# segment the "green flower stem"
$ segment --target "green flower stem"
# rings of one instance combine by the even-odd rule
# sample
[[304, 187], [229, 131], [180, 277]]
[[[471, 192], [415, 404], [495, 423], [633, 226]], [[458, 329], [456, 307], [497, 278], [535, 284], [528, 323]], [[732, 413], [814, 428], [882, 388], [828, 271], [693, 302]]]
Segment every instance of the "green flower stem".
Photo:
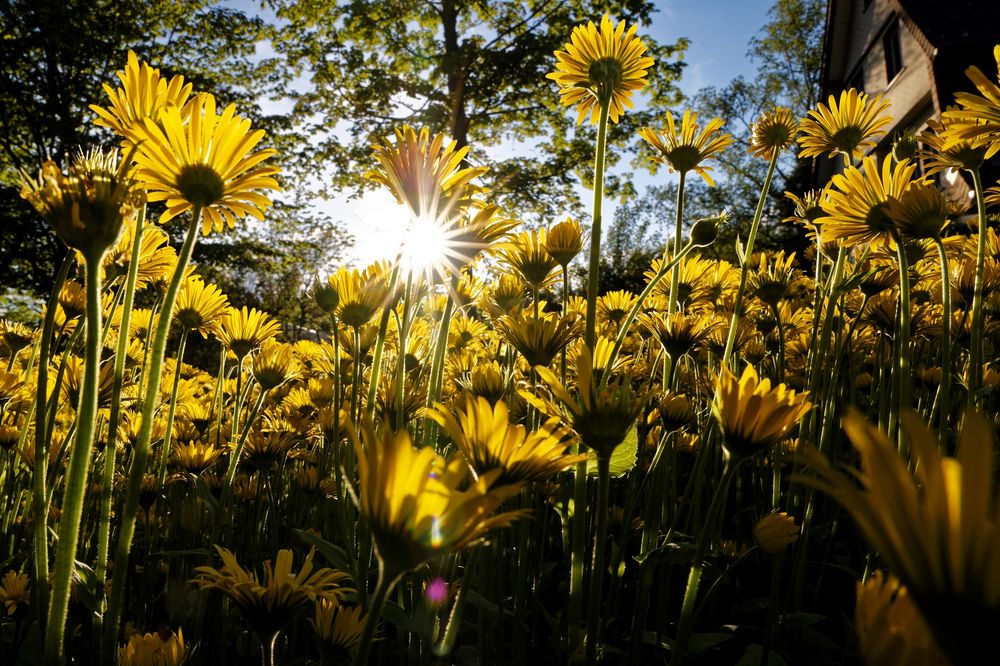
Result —
[[[669, 243], [665, 243], [663, 261], [666, 265], [669, 256], [678, 257], [681, 251], [681, 240], [683, 219], [684, 193], [687, 171], [680, 171], [676, 201], [675, 222], [675, 230], [673, 242], [673, 252], [668, 254]], [[679, 285], [680, 269], [678, 264], [675, 260], [671, 275], [671, 282], [668, 309], [668, 314], [672, 314], [679, 309]]]
[[52, 601], [48, 609], [45, 639], [45, 663], [58, 664], [64, 659], [64, 639], [70, 592], [76, 559], [76, 555], [97, 416], [101, 329], [101, 281], [103, 250], [89, 252], [84, 255], [86, 275], [86, 331], [85, 364], [79, 404], [77, 410], [77, 433], [66, 476], [66, 487], [63, 500], [55, 562]]
[[[412, 271], [408, 271], [407, 275], [403, 301], [403, 311], [402, 320], [399, 326], [397, 349], [397, 373], [396, 388], [397, 410], [395, 427], [398, 432], [405, 428], [404, 418], [405, 384], [405, 374], [406, 370], [405, 353], [408, 334], [410, 326], [410, 302], [412, 294]], [[388, 396], [386, 401], [388, 405]]]
[[[601, 105], [595, 154], [593, 213], [589, 259], [585, 333], [585, 344], [593, 350], [596, 341], [596, 308], [599, 285], [599, 274], [605, 157], [610, 107], [610, 96], [600, 101]], [[586, 463], [578, 463], [575, 470], [574, 491], [574, 509], [571, 526], [570, 600], [568, 614], [568, 625], [569, 653], [580, 645], [580, 622], [583, 615], [583, 584], [586, 553]]]
[[171, 438], [176, 411], [176, 404], [181, 374], [181, 370], [189, 331], [186, 329], [181, 332], [176, 358], [174, 375], [170, 397], [160, 460], [158, 476], [158, 486], [162, 487], [165, 481], [170, 452]]
[[[113, 497], [113, 486], [116, 456], [117, 432], [121, 417], [121, 397], [124, 381], [125, 364], [130, 337], [129, 331], [140, 259], [146, 209], [144, 205], [139, 208], [135, 222], [133, 240], [122, 305], [122, 314], [119, 326], [119, 335], [115, 358], [107, 441], [104, 452], [104, 461], [102, 491], [98, 532], [97, 557], [95, 576], [100, 582], [106, 579]], [[100, 636], [103, 616], [97, 613], [94, 624], [94, 634]], [[103, 611], [105, 589], [102, 584], [97, 591], [99, 608]], [[96, 646], [100, 646], [100, 641], [95, 641]]]
[[38, 606], [39, 618], [45, 618], [47, 614], [49, 592], [48, 545], [47, 521], [48, 513], [46, 482], [49, 440], [47, 436], [46, 403], [50, 350], [53, 335], [55, 310], [60, 290], [74, 261], [74, 254], [69, 251], [57, 272], [53, 288], [48, 300], [40, 338], [39, 349], [35, 420], [35, 445], [32, 484], [32, 499], [34, 554], [34, 574], [33, 599]]
[[261, 646], [262, 666], [278, 666], [279, 662], [278, 654], [279, 656], [278, 641], [281, 635], [280, 630], [273, 633], [272, 635], [261, 640]]
[[175, 302], [198, 236], [201, 213], [201, 206], [195, 206], [178, 258], [177, 264], [163, 300], [152, 346], [152, 351], [141, 415], [141, 428], [133, 453], [133, 459], [128, 478], [127, 494], [123, 508], [118, 540], [114, 559], [115, 563], [109, 604], [105, 618], [102, 655], [105, 664], [114, 664], [120, 621], [124, 605], [125, 585], [129, 569], [128, 563], [134, 531], [142, 479], [147, 468], [154, 416], [156, 410], [166, 345]]
[[[454, 308], [454, 294], [458, 285], [458, 275], [453, 275], [451, 282], [451, 287], [440, 324], [433, 356], [427, 398], [425, 405], [428, 409], [432, 408], [439, 398], [443, 380], [443, 372], [446, 355], [450, 325]], [[437, 423], [429, 417], [425, 417], [422, 435], [422, 446], [436, 445], [439, 431]]]
[[607, 521], [610, 481], [610, 457], [598, 456], [598, 486], [595, 521], [595, 535], [588, 604], [585, 660], [588, 665], [597, 664], [597, 647], [601, 633], [601, 602], [607, 534]]
[[[350, 411], [351, 418], [357, 421], [360, 415], [359, 409], [360, 405], [359, 395], [360, 391], [361, 368], [362, 360], [360, 350], [361, 341], [360, 334], [360, 330], [358, 326], [352, 326], [353, 331], [354, 349], [352, 364], [352, 389]], [[382, 329], [379, 335], [380, 339], [384, 337], [384, 329]]]
[[761, 666], [767, 666], [769, 653], [773, 644], [777, 642], [780, 626], [778, 622], [778, 616], [780, 600], [780, 587], [782, 567], [784, 560], [784, 554], [771, 556], [771, 579], [768, 604], [768, 611], [760, 662]]
[[[380, 374], [381, 363], [383, 355], [385, 338], [392, 309], [389, 307], [397, 285], [399, 272], [399, 266], [401, 259], [398, 254], [391, 272], [387, 292], [387, 301], [383, 307], [383, 311], [376, 340], [371, 369], [366, 409], [366, 415], [369, 420], [373, 416]], [[355, 363], [359, 365], [362, 359], [355, 359]]]
[[568, 638], [567, 653], [571, 655], [581, 646], [581, 622], [583, 615], [583, 584], [585, 576], [586, 538], [588, 532], [586, 507], [587, 499], [587, 462], [578, 462], [574, 474], [573, 501], [573, 512], [570, 524], [571, 552], [570, 577], [570, 602], [568, 612]]
[[614, 362], [626, 339], [631, 326], [644, 304], [646, 299], [652, 292], [655, 287], [666, 274], [680, 263], [686, 255], [690, 253], [696, 246], [690, 241], [668, 261], [664, 261], [657, 273], [649, 281], [634, 303], [624, 320], [620, 328], [610, 355], [601, 376], [601, 387], [605, 386], [610, 377]]
[[446, 626], [438, 642], [433, 645], [432, 652], [436, 657], [445, 657], [449, 655], [455, 643], [461, 623], [467, 591], [471, 586], [472, 576], [478, 555], [479, 549], [472, 549], [467, 556], [462, 583], [459, 588], [455, 601], [449, 614]]
[[589, 260], [585, 339], [585, 344], [593, 350], [596, 340], [596, 307], [599, 285], [600, 250], [602, 229], [603, 184], [605, 167], [605, 158], [610, 106], [610, 97], [601, 100], [600, 115], [595, 153], [593, 209], [593, 214]]
[[367, 666], [370, 662], [371, 649], [380, 614], [388, 596], [391, 591], [402, 577], [403, 573], [387, 573], [384, 566], [380, 566], [378, 579], [374, 593], [370, 599], [366, 609], [367, 616], [358, 649], [352, 662], [354, 666]]
[[950, 393], [952, 380], [951, 349], [951, 320], [952, 316], [950, 274], [947, 253], [941, 238], [937, 236], [933, 239], [937, 246], [941, 268], [941, 283], [942, 292], [941, 296], [943, 309], [942, 320], [941, 349], [941, 382], [939, 388], [938, 402], [939, 406], [939, 434], [940, 442], [943, 446], [947, 440], [947, 431], [951, 412]]
[[734, 345], [744, 296], [745, 292], [750, 260], [763, 211], [780, 151], [775, 150], [772, 155], [751, 226], [745, 249], [743, 253], [740, 282], [734, 304], [734, 309], [729, 329], [725, 349], [720, 364], [720, 368], [726, 367]]
[[976, 262], [972, 308], [969, 384], [970, 402], [978, 407], [981, 401], [978, 393], [982, 386], [983, 376], [983, 301], [985, 254], [987, 225], [983, 187], [979, 168], [971, 170], [977, 203], [978, 231]]
[[715, 526], [716, 519], [724, 505], [728, 487], [741, 460], [731, 461], [726, 462], [722, 477], [716, 488], [698, 539], [684, 597], [674, 645], [671, 658], [671, 666], [679, 666], [683, 661], [691, 629], [697, 594], [703, 569], [703, 563]]
[[[910, 336], [911, 322], [909, 276], [907, 259], [905, 249], [901, 238], [897, 234], [895, 238], [899, 265], [899, 283], [900, 287], [899, 304], [898, 367], [898, 375], [896, 379], [896, 384], [899, 397], [898, 408], [894, 410], [897, 415], [908, 409], [912, 408], [912, 378], [910, 366]], [[902, 429], [899, 429], [898, 440], [901, 453], [906, 454], [906, 446]]]

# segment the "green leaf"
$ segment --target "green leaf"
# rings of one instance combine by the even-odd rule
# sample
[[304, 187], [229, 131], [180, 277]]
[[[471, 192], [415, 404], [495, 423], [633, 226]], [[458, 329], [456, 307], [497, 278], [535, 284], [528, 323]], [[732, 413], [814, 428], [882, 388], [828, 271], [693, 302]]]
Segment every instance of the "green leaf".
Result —
[[733, 634], [716, 632], [710, 633], [698, 633], [692, 634], [689, 640], [689, 651], [695, 655], [699, 655], [721, 643], [729, 640], [733, 638]]
[[340, 547], [327, 541], [312, 533], [299, 529], [295, 529], [294, 531], [300, 539], [310, 546], [314, 546], [333, 567], [349, 574], [357, 581], [357, 573], [353, 565], [351, 564], [346, 552]]
[[[610, 460], [610, 476], [615, 478], [623, 476], [635, 467], [637, 460], [638, 438], [637, 429], [634, 424], [626, 434], [624, 439], [613, 451]], [[588, 452], [587, 470], [588, 476], [596, 477], [598, 475], [596, 455], [592, 450]]]
[[[762, 660], [763, 646], [755, 644], [748, 646], [736, 666], [759, 666], [763, 663]], [[768, 666], [787, 666], [787, 662], [772, 648], [768, 654], [766, 664]]]

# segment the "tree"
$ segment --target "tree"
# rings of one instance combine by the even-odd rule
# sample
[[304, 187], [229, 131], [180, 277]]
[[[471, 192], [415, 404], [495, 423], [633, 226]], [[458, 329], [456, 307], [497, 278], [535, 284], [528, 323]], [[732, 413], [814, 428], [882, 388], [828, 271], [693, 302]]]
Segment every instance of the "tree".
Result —
[[[821, 0], [777, 0], [768, 13], [768, 21], [748, 44], [748, 57], [760, 64], [753, 81], [739, 76], [722, 88], [702, 88], [690, 104], [703, 118], [722, 117], [726, 131], [734, 135], [735, 144], [712, 162], [717, 187], [709, 187], [699, 179], [688, 179], [685, 188], [685, 221], [689, 222], [727, 210], [732, 221], [721, 229], [715, 244], [699, 251], [699, 255], [736, 261], [736, 240], [745, 241], [766, 174], [768, 163], [747, 153], [751, 126], [760, 114], [776, 105], [786, 105], [800, 118], [818, 101], [822, 61], [822, 37], [826, 3]], [[617, 209], [608, 230], [609, 251], [601, 261], [601, 289], [628, 289], [639, 292], [645, 282], [642, 274], [651, 260], [661, 254], [666, 237], [672, 233], [676, 202], [676, 184], [652, 185]], [[793, 212], [791, 203], [783, 194], [786, 190], [799, 193], [811, 187], [811, 163], [796, 158], [797, 148], [780, 159], [768, 193], [755, 248], [800, 251], [807, 246], [802, 227], [780, 223]], [[644, 153], [634, 163], [644, 160]]]
[[[310, 86], [288, 84], [287, 93], [295, 102], [295, 117], [302, 118], [299, 165], [326, 164], [331, 172], [324, 191], [349, 188], [359, 193], [367, 186], [362, 174], [371, 167], [370, 142], [405, 122], [449, 133], [460, 146], [472, 145], [471, 160], [491, 166], [487, 179], [494, 199], [522, 217], [533, 214], [550, 220], [569, 209], [578, 213], [583, 209], [572, 195], [579, 176], [589, 180], [593, 151], [593, 129], [588, 125], [575, 127], [575, 115], [560, 107], [556, 87], [544, 75], [555, 67], [554, 51], [563, 47], [576, 23], [600, 19], [591, 4], [582, 0], [425, 0], [369, 0], [300, 2], [272, 0], [281, 24], [273, 35], [273, 48], [287, 60], [287, 70], [297, 77], [309, 77]], [[610, 138], [618, 146], [635, 141], [635, 130], [679, 99], [675, 83], [681, 71], [686, 40], [663, 46], [643, 37], [657, 63], [651, 70], [646, 109], [628, 114]], [[604, 7], [613, 17], [646, 25], [655, 10], [652, 1], [619, 0]], [[513, 155], [490, 158], [486, 151], [513, 147]], [[610, 183], [625, 192], [629, 182]]]
[[[265, 34], [265, 21], [216, 0], [154, 0], [147, 2], [120, 2], [116, 0], [64, 0], [44, 3], [31, 0], [1, 0], [0, 23], [5, 38], [0, 41], [0, 152], [4, 157], [0, 175], [0, 212], [6, 221], [0, 227], [0, 269], [6, 285], [40, 293], [48, 290], [55, 268], [66, 251], [18, 194], [18, 171], [36, 172], [44, 160], [96, 144], [116, 142], [111, 134], [94, 126], [89, 104], [107, 104], [101, 84], [118, 85], [114, 73], [122, 68], [129, 48], [167, 75], [182, 74], [198, 90], [214, 93], [222, 103], [236, 102], [240, 113], [268, 130], [268, 141], [280, 147], [281, 132], [290, 124], [286, 115], [264, 115], [258, 101], [276, 93], [280, 62], [257, 56], [257, 44]], [[268, 213], [268, 223], [210, 239], [201, 256], [246, 257], [240, 280], [252, 272], [259, 281], [286, 258], [270, 251], [309, 239], [318, 247], [341, 248], [344, 237], [330, 220], [309, 214], [304, 203], [288, 197]], [[225, 290], [238, 291], [238, 280], [234, 280], [219, 285]], [[318, 260], [322, 265], [335, 256], [329, 252]], [[156, 219], [156, 209], [151, 207], [151, 219]], [[291, 257], [304, 261], [300, 253]]]

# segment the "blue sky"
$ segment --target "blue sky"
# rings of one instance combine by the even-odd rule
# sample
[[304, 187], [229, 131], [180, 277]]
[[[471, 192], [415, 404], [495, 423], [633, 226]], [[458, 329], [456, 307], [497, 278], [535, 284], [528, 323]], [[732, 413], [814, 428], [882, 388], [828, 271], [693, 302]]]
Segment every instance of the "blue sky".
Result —
[[[751, 63], [746, 56], [748, 42], [763, 27], [767, 12], [774, 0], [658, 0], [652, 24], [638, 33], [649, 35], [662, 43], [670, 43], [681, 37], [686, 37], [691, 41], [685, 56], [686, 67], [679, 84], [685, 95], [692, 96], [704, 86], [722, 86], [738, 75], [753, 75], [758, 63]], [[342, 223], [355, 239], [355, 244], [345, 258], [349, 263], [364, 265], [379, 259], [393, 257], [407, 222], [405, 214], [386, 191], [376, 191], [360, 199], [337, 198], [317, 203], [318, 208]], [[605, 204], [605, 218], [611, 219], [615, 203], [608, 200]], [[652, 182], [647, 174], [640, 179], [641, 184]], [[662, 170], [657, 179], [670, 177]]]

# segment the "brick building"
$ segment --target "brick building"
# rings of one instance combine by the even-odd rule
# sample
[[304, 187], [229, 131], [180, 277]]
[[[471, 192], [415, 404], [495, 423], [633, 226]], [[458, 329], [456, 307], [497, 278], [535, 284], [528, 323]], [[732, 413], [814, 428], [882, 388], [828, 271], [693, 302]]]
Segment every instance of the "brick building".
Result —
[[[826, 18], [821, 99], [825, 102], [829, 95], [853, 87], [871, 94], [881, 94], [889, 104], [889, 114], [894, 118], [889, 131], [874, 151], [881, 156], [890, 151], [893, 137], [905, 129], [919, 130], [954, 102], [954, 92], [975, 90], [963, 72], [969, 65], [976, 65], [990, 78], [997, 75], [997, 66], [992, 53], [994, 45], [1000, 43], [1000, 0], [830, 0]], [[843, 162], [839, 160], [821, 160], [817, 164], [817, 181], [823, 183]], [[954, 174], [946, 174], [941, 185], [957, 190], [949, 194], [958, 195], [968, 187]], [[984, 182], [993, 182], [997, 174], [985, 174]]]

